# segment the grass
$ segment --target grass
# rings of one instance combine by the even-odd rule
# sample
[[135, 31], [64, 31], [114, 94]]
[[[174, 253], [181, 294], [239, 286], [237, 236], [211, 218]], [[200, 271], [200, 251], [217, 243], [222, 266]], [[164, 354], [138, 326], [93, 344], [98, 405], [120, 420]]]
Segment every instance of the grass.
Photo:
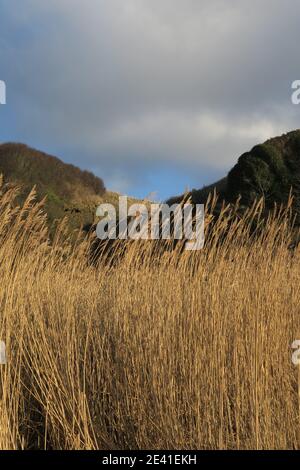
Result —
[[235, 209], [225, 208], [214, 224], [210, 212], [216, 200], [211, 200], [206, 217], [207, 243], [203, 251], [179, 254], [179, 247], [172, 251], [162, 250], [160, 244], [149, 242], [129, 244], [125, 256], [113, 266], [100, 259], [97, 267], [87, 264], [88, 241], [79, 237], [75, 246], [69, 243], [62, 223], [52, 244], [48, 243], [48, 232], [41, 204], [35, 204], [31, 193], [22, 208], [14, 208], [12, 201], [18, 196], [13, 188], [0, 195], [0, 339], [6, 342], [8, 363], [0, 368], [0, 449], [300, 449], [300, 386], [298, 368], [291, 363], [291, 343], [300, 337], [300, 252], [288, 250], [292, 237], [290, 208], [276, 210], [262, 227], [263, 201], [259, 201], [240, 218], [235, 216]]

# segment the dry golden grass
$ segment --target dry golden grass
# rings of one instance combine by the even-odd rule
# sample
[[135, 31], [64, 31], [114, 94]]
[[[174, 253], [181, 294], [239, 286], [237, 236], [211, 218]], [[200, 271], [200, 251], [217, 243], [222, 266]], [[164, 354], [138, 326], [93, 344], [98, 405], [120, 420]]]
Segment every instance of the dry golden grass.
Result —
[[71, 247], [61, 231], [50, 246], [45, 222], [40, 205], [33, 204], [31, 195], [22, 209], [11, 209], [15, 191], [11, 189], [0, 196], [0, 339], [6, 341], [8, 364], [0, 367], [0, 449], [162, 449], [300, 449], [300, 387], [297, 368], [291, 362], [291, 343], [300, 336], [300, 257], [296, 249], [293, 255], [287, 248], [291, 240], [290, 208], [276, 212], [261, 230], [251, 234], [250, 227], [254, 218], [259, 226], [262, 212], [262, 200], [239, 220], [229, 208], [224, 208], [222, 215], [211, 230], [211, 216], [207, 215], [207, 241], [205, 249], [194, 253], [162, 252], [150, 242], [130, 244], [124, 258], [114, 268], [100, 261], [98, 268], [87, 264], [88, 242], [79, 240], [76, 247]]

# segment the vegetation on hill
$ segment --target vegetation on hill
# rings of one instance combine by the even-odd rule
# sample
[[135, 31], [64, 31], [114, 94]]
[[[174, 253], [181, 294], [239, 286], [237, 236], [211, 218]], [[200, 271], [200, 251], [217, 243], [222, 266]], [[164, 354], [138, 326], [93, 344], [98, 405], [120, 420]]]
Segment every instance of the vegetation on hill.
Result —
[[[300, 131], [294, 131], [279, 137], [273, 138], [262, 144], [255, 146], [251, 151], [244, 154], [240, 157], [237, 163], [229, 173], [227, 179], [226, 195], [229, 200], [233, 200], [240, 196], [242, 204], [251, 205], [255, 199], [264, 196], [268, 205], [273, 205], [274, 202], [281, 203], [285, 203], [291, 189], [297, 190], [299, 181], [300, 171]], [[298, 197], [298, 193], [294, 194]]]
[[70, 164], [66, 164], [57, 158], [31, 148], [22, 144], [7, 143], [0, 145], [0, 172], [3, 176], [5, 183], [12, 183], [20, 185], [22, 190], [17, 202], [22, 203], [35, 185], [38, 199], [46, 198], [45, 207], [50, 225], [56, 220], [68, 215], [70, 228], [77, 228], [81, 225], [89, 224], [93, 222], [95, 213], [95, 208], [100, 199], [105, 193], [105, 188], [102, 179], [97, 177], [88, 171], [83, 171], [76, 167]]
[[194, 190], [187, 194], [170, 199], [169, 203], [179, 202], [183, 197], [190, 198], [193, 203], [205, 203], [209, 193], [214, 190], [218, 193], [220, 201], [234, 202], [240, 197], [242, 206], [248, 207], [257, 199], [264, 198], [267, 209], [273, 207], [274, 203], [286, 203], [292, 188], [295, 199], [295, 205], [297, 209], [300, 205], [300, 129], [277, 137], [273, 138], [260, 145], [256, 145], [252, 150], [243, 154], [229, 173], [227, 177], [209, 186], [199, 190]]
[[204, 187], [200, 189], [192, 189], [191, 191], [181, 195], [172, 197], [166, 202], [169, 204], [180, 203], [184, 199], [189, 199], [193, 204], [200, 203], [205, 203], [210, 193], [216, 191], [219, 196], [224, 199], [225, 198], [225, 194], [227, 182], [227, 178], [226, 177], [210, 185]]

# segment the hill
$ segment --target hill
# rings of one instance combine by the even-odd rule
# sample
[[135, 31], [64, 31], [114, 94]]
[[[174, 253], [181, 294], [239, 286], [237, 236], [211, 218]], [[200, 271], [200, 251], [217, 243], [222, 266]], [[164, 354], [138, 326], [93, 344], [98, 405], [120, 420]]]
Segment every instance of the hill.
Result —
[[29, 147], [23, 144], [7, 143], [0, 145], [0, 171], [6, 184], [18, 184], [21, 188], [19, 203], [23, 201], [33, 187], [36, 186], [38, 200], [46, 197], [45, 209], [48, 215], [49, 223], [52, 227], [54, 221], [68, 215], [70, 228], [78, 228], [79, 226], [93, 223], [96, 208], [106, 193], [103, 181], [88, 171], [83, 171], [73, 165], [64, 163], [60, 159]]
[[249, 152], [244, 153], [239, 159], [237, 163], [228, 174], [227, 181], [226, 196], [228, 200], [235, 200], [240, 194], [242, 203], [249, 205], [258, 197], [265, 196], [267, 203], [272, 206], [274, 202], [285, 202], [292, 186], [295, 192], [295, 196], [299, 198], [298, 189], [300, 178], [300, 129], [269, 140], [262, 144], [256, 146]]
[[230, 171], [226, 177], [211, 185], [198, 190], [193, 190], [187, 194], [172, 198], [167, 202], [172, 203], [180, 201], [185, 197], [191, 197], [193, 203], [205, 203], [209, 193], [215, 189], [219, 195], [221, 200], [229, 202], [233, 202], [239, 197], [241, 197], [241, 204], [247, 206], [251, 205], [255, 199], [264, 196], [268, 206], [273, 206], [274, 202], [280, 203], [285, 202], [289, 194], [291, 188], [293, 188], [295, 197], [295, 204], [300, 207], [300, 130], [296, 130], [268, 140], [264, 143], [257, 145], [247, 152], [240, 156], [236, 164]]

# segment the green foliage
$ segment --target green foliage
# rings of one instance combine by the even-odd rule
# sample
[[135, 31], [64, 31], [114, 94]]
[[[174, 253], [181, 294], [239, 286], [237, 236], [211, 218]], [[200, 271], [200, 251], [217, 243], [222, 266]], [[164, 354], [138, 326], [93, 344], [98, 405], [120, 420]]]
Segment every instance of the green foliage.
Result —
[[101, 195], [106, 191], [102, 180], [91, 173], [87, 171], [83, 171], [72, 165], [64, 163], [57, 158], [38, 151], [21, 144], [4, 144], [0, 146], [0, 171], [4, 174], [6, 179], [19, 179], [24, 183], [29, 186], [36, 184], [39, 188], [44, 189], [47, 193], [49, 186], [54, 194], [67, 199], [73, 197], [77, 189], [82, 189], [90, 194]]
[[246, 204], [251, 204], [253, 200], [269, 191], [274, 181], [274, 176], [270, 171], [269, 165], [263, 160], [250, 153], [248, 153], [241, 156], [237, 164], [230, 172], [228, 176], [227, 189], [228, 187], [227, 194], [231, 199], [235, 199], [240, 195], [242, 198], [242, 202]]
[[[235, 165], [228, 174], [228, 176], [211, 185], [198, 190], [194, 190], [181, 196], [171, 198], [167, 201], [170, 205], [190, 198], [193, 203], [205, 203], [209, 194], [215, 191], [219, 195], [219, 200], [215, 211], [217, 215], [222, 208], [222, 202], [235, 202], [237, 198], [241, 197], [240, 205], [245, 208], [253, 203], [255, 199], [265, 197], [266, 208], [271, 208], [275, 203], [285, 203], [292, 189], [295, 200], [294, 207], [300, 213], [300, 129], [274, 138], [262, 144], [257, 145], [249, 152], [243, 154]], [[299, 216], [299, 226], [300, 224], [300, 214]]]
[[283, 180], [288, 177], [287, 170], [284, 162], [283, 157], [279, 150], [276, 147], [269, 143], [261, 144], [253, 148], [251, 153], [257, 157], [265, 162], [270, 167], [270, 171], [276, 175], [279, 179]]
[[240, 195], [244, 204], [252, 203], [254, 199], [264, 196], [268, 205], [271, 206], [276, 202], [280, 203], [285, 202], [288, 196], [290, 189], [293, 185], [296, 173], [299, 172], [300, 140], [300, 135], [299, 130], [273, 139], [256, 146], [249, 152], [243, 155], [239, 158], [238, 162], [228, 174], [226, 197], [230, 200], [234, 200]]
[[295, 152], [299, 155], [300, 153], [300, 131], [295, 131], [295, 132], [291, 140], [292, 146]]
[[25, 145], [8, 143], [0, 145], [0, 174], [3, 174], [5, 183], [17, 183], [21, 185], [23, 197], [21, 195], [20, 204], [34, 185], [36, 188], [38, 199], [46, 198], [46, 209], [50, 224], [66, 215], [70, 218], [70, 225], [74, 228], [93, 222], [94, 212], [97, 198], [101, 198], [105, 192], [105, 188], [102, 179], [97, 177], [88, 171], [83, 171], [72, 165], [64, 163], [57, 158], [30, 148]]

